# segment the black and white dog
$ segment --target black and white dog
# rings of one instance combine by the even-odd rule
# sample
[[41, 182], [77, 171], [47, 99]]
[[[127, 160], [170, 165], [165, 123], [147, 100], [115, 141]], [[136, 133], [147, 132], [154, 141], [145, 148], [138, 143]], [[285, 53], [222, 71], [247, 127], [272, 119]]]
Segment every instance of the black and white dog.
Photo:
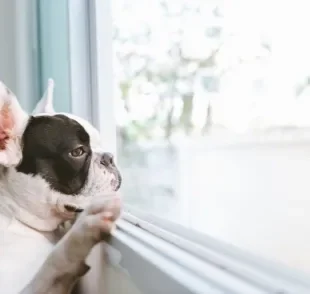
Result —
[[[4, 84], [0, 81], [0, 286], [1, 292], [7, 294], [70, 293], [76, 280], [87, 272], [88, 267], [85, 263], [85, 259], [94, 245], [101, 240], [102, 233], [109, 233], [120, 213], [120, 199], [117, 191], [121, 183], [120, 173], [114, 163], [112, 155], [103, 151], [99, 133], [91, 124], [81, 118], [68, 114], [55, 113], [52, 106], [53, 90], [53, 82], [49, 80], [49, 86], [46, 94], [36, 107], [34, 114], [29, 115], [23, 111], [15, 96]], [[78, 219], [59, 242], [55, 233], [61, 224], [68, 220], [74, 220], [78, 214]]]

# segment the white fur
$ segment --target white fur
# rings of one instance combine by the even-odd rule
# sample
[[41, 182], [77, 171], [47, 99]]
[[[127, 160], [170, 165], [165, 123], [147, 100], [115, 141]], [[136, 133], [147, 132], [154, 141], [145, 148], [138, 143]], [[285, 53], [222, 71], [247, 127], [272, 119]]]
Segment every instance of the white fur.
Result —
[[[14, 122], [14, 128], [9, 130], [8, 130], [10, 134], [11, 138], [7, 145], [6, 151], [0, 151], [0, 165], [8, 167], [9, 166], [13, 166], [17, 165], [20, 161], [22, 157], [20, 144], [20, 140], [29, 117], [22, 109], [13, 93], [8, 94], [9, 89], [0, 81], [0, 110], [7, 106], [13, 114], [12, 119]], [[0, 124], [0, 128], [2, 127]]]
[[41, 113], [51, 113], [49, 114], [55, 113], [55, 111], [53, 105], [54, 84], [54, 81], [51, 79], [49, 79], [48, 82], [48, 87], [42, 98], [37, 105], [34, 110], [32, 114], [35, 115]]
[[[64, 204], [71, 204], [85, 208], [94, 197], [110, 197], [112, 192], [111, 181], [115, 177], [100, 162], [100, 158], [103, 147], [101, 143], [99, 132], [88, 122], [74, 115], [61, 113], [76, 120], [83, 126], [90, 136], [93, 154], [89, 171], [88, 179], [84, 188], [79, 195], [73, 197], [51, 190], [47, 182], [39, 176], [27, 175], [16, 171], [15, 166], [20, 162], [22, 154], [21, 137], [29, 117], [20, 107], [15, 97], [7, 94], [5, 86], [0, 82], [0, 111], [5, 103], [9, 103], [15, 122], [12, 140], [8, 143], [5, 151], [0, 151], [0, 261], [0, 289], [4, 294], [17, 293], [30, 281], [53, 248], [54, 240], [54, 232], [61, 222], [76, 216], [65, 211]], [[49, 89], [35, 109], [34, 115], [51, 115], [55, 114], [52, 104], [53, 83], [49, 82]]]
[[28, 227], [14, 218], [8, 218], [0, 215], [0, 286], [3, 293], [10, 294], [14, 294], [18, 293], [28, 284], [45, 260], [48, 255], [52, 250], [54, 246], [52, 235], [50, 240], [40, 232]]

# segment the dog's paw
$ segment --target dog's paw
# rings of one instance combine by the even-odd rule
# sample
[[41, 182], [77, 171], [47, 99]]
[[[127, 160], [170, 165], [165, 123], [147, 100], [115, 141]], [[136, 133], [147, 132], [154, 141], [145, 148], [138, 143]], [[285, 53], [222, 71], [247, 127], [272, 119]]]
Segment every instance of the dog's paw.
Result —
[[87, 239], [91, 239], [95, 242], [99, 242], [103, 233], [108, 234], [112, 231], [115, 226], [115, 221], [119, 218], [121, 211], [121, 201], [119, 196], [117, 192], [113, 192], [109, 197], [105, 197], [101, 199], [96, 199], [89, 205], [86, 208], [80, 215], [70, 230], [70, 233], [75, 236], [85, 240]]
[[110, 196], [95, 200], [89, 205], [85, 209], [78, 217], [71, 228], [63, 237], [58, 244], [62, 251], [67, 264], [78, 264], [84, 261], [90, 252], [94, 245], [103, 240], [105, 236], [109, 235], [115, 226], [115, 221], [119, 218], [121, 211], [121, 201], [119, 196], [114, 191]]

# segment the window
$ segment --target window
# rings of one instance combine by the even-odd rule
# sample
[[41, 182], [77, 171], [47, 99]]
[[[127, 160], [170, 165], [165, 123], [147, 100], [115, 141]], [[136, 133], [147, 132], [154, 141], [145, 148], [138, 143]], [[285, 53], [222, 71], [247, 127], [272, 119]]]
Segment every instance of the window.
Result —
[[309, 67], [310, 57], [307, 39], [308, 21], [305, 3], [289, 1], [284, 4], [273, 1], [221, 1], [165, 0], [161, 1], [125, 0], [114, 0], [113, 6], [114, 36], [113, 40], [116, 87], [115, 96], [118, 137], [118, 155], [125, 179], [123, 188], [125, 201], [134, 210], [140, 210], [180, 224], [192, 230], [198, 231], [267, 259], [276, 261], [305, 272], [310, 272], [310, 260], [307, 253], [310, 240], [307, 236], [310, 228], [310, 205], [308, 175], [310, 170], [309, 151]]
[[[115, 152], [124, 177], [123, 190], [125, 210], [114, 235], [106, 243], [97, 247], [89, 258], [92, 269], [80, 286], [80, 293], [154, 293], [263, 294], [272, 293], [309, 294], [310, 259], [308, 254], [310, 205], [308, 178], [310, 167], [308, 156], [310, 144], [309, 127], [309, 46], [307, 41], [308, 15], [305, 1], [286, 2], [247, 0], [94, 0], [90, 1], [28, 0], [17, 5], [15, 1], [7, 0], [0, 3], [0, 18], [10, 25], [0, 26], [0, 40], [7, 40], [0, 48], [0, 62], [4, 65], [1, 78], [18, 94], [23, 104], [30, 112], [42, 94], [47, 78], [53, 76], [56, 84], [56, 111], [70, 111], [91, 121], [100, 131], [108, 151]], [[16, 61], [12, 69], [6, 58], [9, 51]]]

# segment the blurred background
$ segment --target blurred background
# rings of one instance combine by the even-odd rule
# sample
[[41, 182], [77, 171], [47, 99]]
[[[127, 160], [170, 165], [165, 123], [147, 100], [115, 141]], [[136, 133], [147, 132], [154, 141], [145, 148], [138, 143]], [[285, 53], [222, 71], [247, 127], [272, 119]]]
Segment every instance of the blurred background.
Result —
[[[104, 101], [114, 101], [113, 117], [116, 125], [118, 160], [124, 176], [123, 193], [126, 204], [136, 209], [179, 224], [211, 236], [267, 259], [276, 261], [310, 273], [310, 257], [308, 250], [310, 243], [310, 114], [310, 43], [307, 38], [310, 21], [307, 2], [302, 0], [280, 2], [273, 0], [113, 0], [111, 12], [102, 11], [103, 19], [109, 13], [112, 30], [112, 49], [113, 71], [109, 72], [113, 90], [104, 95]], [[24, 107], [30, 112], [43, 93], [48, 77], [54, 78], [56, 86], [55, 92], [56, 110], [76, 113], [94, 122], [91, 108], [91, 95], [86, 86], [92, 82], [86, 58], [82, 69], [75, 66], [82, 59], [72, 53], [88, 54], [92, 33], [91, 19], [85, 15], [89, 1], [37, 0], [0, 0], [0, 77], [17, 95]], [[77, 90], [76, 74], [85, 74], [85, 92]], [[98, 114], [104, 116], [111, 110], [103, 102]], [[106, 83], [105, 79], [97, 83]]]
[[218, 0], [159, 0], [153, 1], [131, 0], [117, 0], [113, 2], [115, 93], [119, 159], [124, 173], [124, 189], [127, 202], [144, 211], [172, 220], [268, 258], [277, 260], [304, 270], [310, 271], [310, 257], [307, 251], [310, 241], [308, 234], [310, 227], [310, 190], [308, 178], [310, 174], [310, 96], [310, 43], [307, 38], [310, 21], [305, 1], [292, 1]]

